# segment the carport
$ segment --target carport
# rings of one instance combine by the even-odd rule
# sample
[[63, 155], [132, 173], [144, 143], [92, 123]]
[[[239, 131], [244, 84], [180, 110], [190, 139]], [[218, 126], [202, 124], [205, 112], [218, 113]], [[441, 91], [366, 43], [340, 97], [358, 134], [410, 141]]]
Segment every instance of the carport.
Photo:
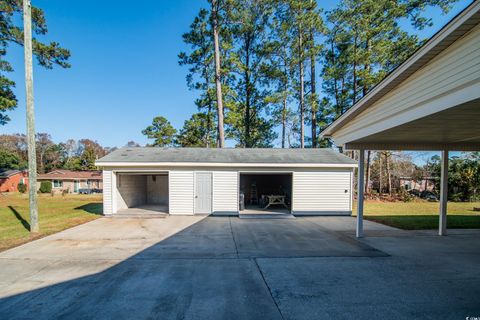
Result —
[[118, 172], [116, 176], [117, 191], [115, 204], [119, 213], [130, 214], [155, 213], [168, 213], [169, 195], [169, 191], [168, 172]]
[[320, 134], [324, 137], [332, 138], [337, 146], [346, 149], [359, 151], [358, 168], [358, 185], [357, 238], [363, 235], [364, 164], [366, 150], [408, 150], [441, 151], [441, 178], [439, 228], [439, 235], [446, 235], [447, 209], [448, 159], [449, 151], [476, 151], [480, 150], [480, 2], [476, 0], [435, 35], [423, 46], [331, 125]]

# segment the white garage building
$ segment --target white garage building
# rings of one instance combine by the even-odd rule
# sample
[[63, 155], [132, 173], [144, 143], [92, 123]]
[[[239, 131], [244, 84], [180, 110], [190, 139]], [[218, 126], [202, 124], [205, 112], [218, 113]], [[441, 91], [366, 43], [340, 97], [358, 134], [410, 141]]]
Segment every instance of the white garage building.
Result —
[[350, 215], [352, 211], [352, 191], [353, 171], [356, 166], [355, 161], [330, 149], [228, 149], [180, 148], [124, 148], [113, 152], [97, 161], [96, 165], [103, 168], [104, 194], [104, 215], [110, 215], [138, 208], [173, 215], [213, 214], [226, 215], [238, 215], [241, 211], [255, 209], [262, 212], [269, 203], [274, 202], [267, 210], [282, 210], [299, 215]]

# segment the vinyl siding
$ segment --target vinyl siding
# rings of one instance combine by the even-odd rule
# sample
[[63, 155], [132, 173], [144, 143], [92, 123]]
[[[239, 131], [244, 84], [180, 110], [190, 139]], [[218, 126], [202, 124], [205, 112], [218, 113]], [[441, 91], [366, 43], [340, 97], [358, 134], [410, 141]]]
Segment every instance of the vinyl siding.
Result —
[[[453, 101], [458, 104], [480, 97], [478, 86], [480, 82], [480, 26], [477, 26], [463, 37], [453, 44], [425, 66], [400, 84], [400, 85], [354, 119], [344, 127], [338, 130], [333, 136], [337, 144], [342, 144], [346, 142], [355, 140], [374, 133], [380, 132], [386, 128], [402, 124], [430, 114], [444, 110], [452, 106]], [[460, 91], [465, 92], [458, 97], [453, 94]], [[451, 97], [447, 104], [440, 101], [446, 101], [447, 97]]]
[[190, 215], [194, 214], [194, 172], [189, 170], [173, 170], [169, 172], [169, 213], [173, 215], [177, 214], [182, 215]]
[[330, 214], [351, 214], [351, 170], [320, 170], [318, 171], [310, 171], [294, 172], [293, 177], [293, 213]]
[[104, 170], [103, 173], [103, 212], [105, 215], [109, 215], [113, 213], [112, 202], [113, 204], [112, 189], [112, 171]]
[[238, 171], [215, 171], [213, 174], [213, 209], [214, 213], [225, 213], [238, 214]]
[[[262, 168], [248, 169], [233, 167], [229, 170], [222, 170], [218, 168], [212, 169], [213, 177], [213, 198], [212, 208], [214, 213], [234, 215], [238, 213], [238, 172], [293, 172], [293, 212], [299, 214], [351, 214], [351, 168], [323, 168], [313, 169], [301, 168], [293, 170], [292, 168], [283, 168], [276, 170], [269, 168]], [[169, 212], [173, 215], [194, 215], [195, 167], [187, 170], [179, 170], [175, 168], [163, 168], [157, 171], [169, 172]], [[122, 208], [117, 189], [116, 176], [123, 173], [112, 174], [112, 170], [120, 170], [117, 168], [108, 168], [103, 172], [104, 182], [104, 214], [110, 214]], [[136, 170], [143, 169], [149, 173], [156, 171], [150, 168], [136, 168]]]

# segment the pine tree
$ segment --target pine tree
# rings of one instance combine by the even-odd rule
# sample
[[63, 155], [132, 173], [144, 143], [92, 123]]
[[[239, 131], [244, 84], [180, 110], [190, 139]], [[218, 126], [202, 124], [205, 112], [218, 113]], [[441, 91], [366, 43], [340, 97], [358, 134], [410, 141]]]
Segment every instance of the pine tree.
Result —
[[[190, 27], [190, 31], [183, 35], [183, 41], [191, 46], [191, 52], [188, 54], [182, 51], [179, 55], [179, 64], [189, 66], [189, 72], [187, 76], [187, 84], [190, 89], [200, 91], [200, 96], [194, 101], [199, 110], [205, 114], [206, 121], [200, 123], [205, 126], [204, 130], [209, 133], [215, 126], [215, 68], [213, 42], [212, 33], [210, 29], [209, 14], [206, 9], [201, 9], [199, 13]], [[213, 145], [210, 139], [206, 139], [204, 147], [210, 147]]]
[[188, 120], [186, 120], [183, 127], [178, 134], [175, 139], [175, 144], [182, 147], [204, 147], [214, 145], [215, 141], [216, 133], [215, 129], [206, 124], [212, 120], [208, 120], [208, 115], [204, 113], [196, 113]]
[[[307, 59], [316, 54], [315, 35], [321, 28], [322, 24], [322, 20], [318, 10], [316, 1], [312, 0], [284, 0], [284, 4], [282, 16], [288, 26], [290, 42], [288, 44], [293, 53], [294, 61], [297, 66], [296, 74], [297, 80], [295, 85], [298, 93], [297, 97], [299, 104], [300, 145], [301, 149], [305, 147], [305, 113], [306, 109], [305, 96], [305, 66]], [[317, 121], [313, 116], [313, 122]], [[312, 106], [315, 108], [315, 104]]]
[[267, 39], [268, 32], [267, 25], [272, 7], [266, 1], [248, 0], [232, 0], [229, 13], [230, 29], [235, 44], [232, 50], [232, 70], [236, 77], [233, 87], [235, 91], [235, 99], [232, 106], [227, 115], [228, 129], [229, 136], [233, 137], [237, 142], [237, 146], [246, 147], [267, 147], [271, 145], [276, 136], [271, 119], [267, 119], [267, 109], [266, 97], [267, 93], [262, 75], [261, 67], [265, 57], [263, 46]]
[[[11, 119], [4, 113], [16, 109], [18, 101], [12, 89], [15, 87], [15, 82], [7, 78], [5, 74], [14, 71], [10, 63], [4, 59], [7, 53], [8, 46], [11, 44], [23, 45], [24, 40], [23, 27], [19, 24], [23, 9], [22, 1], [14, 0], [2, 0], [0, 3], [0, 126], [5, 124]], [[71, 67], [68, 61], [70, 55], [69, 50], [63, 48], [56, 42], [45, 43], [38, 40], [38, 38], [34, 38], [32, 43], [33, 51], [33, 55], [35, 55], [40, 66], [50, 69], [55, 65], [65, 68]], [[43, 10], [32, 6], [32, 32], [38, 36], [46, 35], [48, 30]]]
[[161, 116], [158, 116], [153, 119], [152, 123], [153, 124], [142, 130], [142, 134], [146, 135], [150, 139], [154, 139], [152, 146], [159, 147], [164, 147], [173, 145], [174, 139], [176, 134], [176, 130], [166, 118]]

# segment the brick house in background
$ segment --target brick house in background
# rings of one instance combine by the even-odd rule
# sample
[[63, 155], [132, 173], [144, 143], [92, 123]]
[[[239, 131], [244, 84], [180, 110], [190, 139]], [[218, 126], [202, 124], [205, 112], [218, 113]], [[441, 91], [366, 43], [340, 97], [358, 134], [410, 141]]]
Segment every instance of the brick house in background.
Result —
[[417, 190], [421, 192], [426, 191], [433, 191], [435, 188], [436, 177], [427, 177], [420, 180], [416, 180], [410, 177], [403, 177], [399, 178], [399, 185], [407, 190]]
[[79, 193], [79, 191], [88, 190], [92, 190], [95, 192], [100, 192], [103, 188], [103, 179], [101, 171], [77, 171], [59, 169], [43, 174], [39, 174], [37, 178], [39, 189], [42, 181], [51, 181], [52, 185], [52, 192], [59, 192], [66, 191], [69, 193]]
[[0, 169], [0, 192], [18, 192], [18, 185], [21, 181], [28, 186], [28, 175], [27, 171], [22, 170], [10, 169]]

